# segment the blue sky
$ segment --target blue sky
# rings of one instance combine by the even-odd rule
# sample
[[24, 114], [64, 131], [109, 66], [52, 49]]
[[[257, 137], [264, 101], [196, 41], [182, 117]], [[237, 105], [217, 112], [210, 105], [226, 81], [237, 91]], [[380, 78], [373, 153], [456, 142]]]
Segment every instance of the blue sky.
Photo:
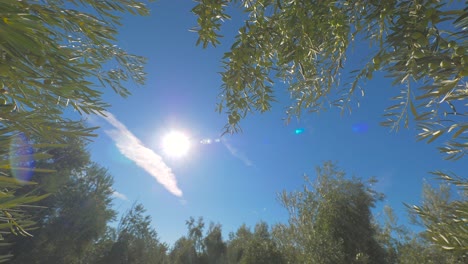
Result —
[[[366, 93], [351, 115], [340, 115], [338, 108], [315, 114], [304, 113], [300, 120], [294, 120], [287, 126], [283, 120], [289, 100], [282, 85], [277, 85], [279, 103], [275, 104], [272, 112], [252, 115], [242, 122], [243, 133], [224, 136], [220, 142], [201, 144], [204, 139], [218, 139], [227, 120], [226, 116], [215, 112], [216, 99], [221, 83], [219, 74], [222, 54], [229, 48], [240, 21], [229, 21], [224, 28], [223, 46], [205, 49], [195, 46], [197, 35], [188, 31], [196, 24], [196, 19], [190, 12], [195, 2], [178, 0], [172, 1], [162, 0], [150, 5], [152, 12], [150, 17], [126, 17], [120, 30], [119, 45], [129, 51], [148, 58], [146, 69], [148, 76], [147, 83], [141, 87], [131, 84], [133, 95], [126, 99], [120, 98], [109, 90], [103, 97], [113, 105], [109, 110], [114, 119], [93, 118], [91, 123], [100, 125], [99, 135], [90, 146], [93, 160], [108, 168], [115, 180], [114, 189], [118, 193], [114, 205], [119, 212], [124, 212], [136, 201], [142, 203], [153, 220], [153, 224], [162, 240], [171, 244], [186, 232], [185, 221], [190, 217], [204, 216], [205, 220], [222, 223], [225, 234], [236, 229], [243, 223], [252, 226], [261, 219], [271, 224], [287, 221], [287, 212], [278, 203], [276, 197], [279, 191], [301, 189], [304, 174], [314, 177], [315, 167], [328, 160], [336, 161], [348, 174], [368, 178], [374, 175], [380, 182], [374, 187], [387, 195], [385, 202], [381, 203], [376, 212], [385, 204], [391, 205], [402, 219], [406, 216], [403, 202], [414, 204], [420, 202], [422, 180], [433, 178], [426, 172], [438, 169], [460, 172], [467, 170], [463, 160], [458, 162], [444, 161], [434, 145], [415, 141], [415, 130], [402, 130], [396, 133], [380, 125], [384, 108], [392, 104], [389, 98], [398, 93], [398, 89], [391, 86], [391, 82], [378, 75], [363, 85]], [[164, 157], [161, 147], [161, 139], [171, 130], [180, 130], [189, 135], [192, 147], [188, 155], [179, 159]], [[367, 56], [367, 47], [356, 47], [356, 52], [348, 62], [347, 69], [352, 70], [359, 65], [352, 64]], [[295, 129], [303, 129], [303, 133], [296, 134]]]

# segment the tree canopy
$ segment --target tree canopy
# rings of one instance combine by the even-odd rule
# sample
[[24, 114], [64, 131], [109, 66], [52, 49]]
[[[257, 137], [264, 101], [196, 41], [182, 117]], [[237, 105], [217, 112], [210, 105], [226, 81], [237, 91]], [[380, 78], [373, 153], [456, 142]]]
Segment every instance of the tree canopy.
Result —
[[[444, 249], [456, 252], [458, 254], [462, 255], [468, 252], [468, 231], [466, 227], [468, 222], [468, 190], [467, 179], [462, 179], [454, 175], [438, 171], [433, 173], [438, 176], [440, 180], [444, 181], [444, 184], [440, 184], [438, 190], [431, 187], [426, 183], [423, 187], [423, 201], [421, 206], [409, 206], [419, 217], [419, 224], [425, 227], [427, 236], [431, 242], [440, 246]], [[454, 187], [457, 194], [462, 197], [454, 200], [452, 187]]]
[[142, 2], [133, 0], [103, 1], [48, 1], [40, 3], [36, 1], [19, 1], [9, 0], [2, 3], [2, 19], [0, 23], [0, 59], [1, 91], [0, 95], [2, 132], [19, 130], [26, 134], [37, 133], [45, 138], [54, 140], [56, 136], [69, 132], [88, 135], [90, 130], [77, 127], [77, 123], [63, 118], [62, 113], [68, 105], [80, 113], [102, 114], [108, 105], [101, 97], [103, 90], [98, 88], [111, 87], [118, 95], [127, 96], [129, 91], [124, 84], [130, 80], [140, 84], [144, 83], [145, 77], [142, 67], [145, 58], [130, 54], [116, 45], [117, 28], [120, 20], [119, 13], [128, 12], [133, 14], [148, 15], [148, 10]]
[[117, 231], [117, 236], [114, 242], [100, 260], [98, 260], [98, 263], [120, 263], [124, 264], [141, 263], [154, 263], [156, 264], [165, 263], [165, 261], [167, 246], [159, 241], [156, 231], [151, 226], [151, 218], [144, 214], [146, 209], [140, 204], [135, 204], [121, 219]]
[[47, 205], [45, 214], [39, 214], [39, 229], [32, 231], [33, 238], [26, 240], [22, 239], [17, 241], [14, 250], [13, 263], [42, 263], [46, 262], [61, 263], [77, 263], [77, 259], [92, 247], [92, 243], [104, 234], [108, 222], [114, 218], [116, 212], [111, 208], [112, 196], [112, 178], [105, 169], [94, 163], [90, 163], [80, 170], [72, 174], [65, 183], [61, 185], [59, 191], [52, 196]]
[[[48, 160], [51, 156], [47, 151], [64, 146], [57, 143], [66, 143], [65, 138], [93, 136], [93, 128], [84, 127], [79, 118], [71, 119], [63, 115], [66, 108], [73, 109], [80, 114], [102, 114], [109, 105], [102, 98], [103, 88], [109, 87], [122, 96], [127, 96], [130, 92], [126, 87], [130, 82], [142, 84], [146, 78], [143, 69], [145, 58], [128, 53], [117, 45], [117, 36], [122, 14], [147, 15], [149, 11], [143, 2], [134, 0], [93, 1], [89, 0], [71, 1], [52, 0], [46, 1], [24, 0], [26, 1], [7, 0], [2, 2], [0, 10], [0, 185], [2, 192], [0, 199], [0, 208], [3, 214], [0, 227], [1, 231], [9, 230], [14, 234], [30, 236], [25, 229], [33, 224], [28, 204], [44, 199], [48, 194], [38, 195], [35, 190], [28, 193], [16, 193], [26, 185], [37, 185], [29, 179], [17, 181], [14, 176], [38, 173], [52, 173], [53, 169], [36, 167], [40, 160]], [[33, 152], [40, 148], [41, 152]]]
[[[280, 200], [290, 213], [290, 222], [269, 227], [261, 221], [252, 231], [244, 225], [224, 243], [220, 225], [211, 225], [205, 234], [203, 218], [187, 220], [188, 234], [178, 240], [170, 251], [166, 244], [160, 242], [143, 207], [137, 204], [123, 217], [117, 230], [105, 226], [115, 213], [111, 208], [112, 178], [100, 165], [90, 163], [79, 137], [92, 136], [93, 128], [84, 127], [79, 120], [65, 118], [63, 114], [68, 107], [81, 114], [104, 114], [109, 104], [102, 99], [103, 88], [109, 88], [124, 97], [130, 94], [128, 83], [144, 84], [144, 58], [128, 53], [117, 45], [117, 36], [122, 14], [148, 15], [146, 5], [138, 0], [66, 1], [3, 0], [0, 13], [0, 239], [6, 239], [9, 234], [37, 237], [23, 244], [18, 243], [13, 251], [19, 256], [14, 261], [31, 263], [48, 261], [70, 263], [272, 263], [315, 261], [321, 263], [412, 263], [424, 252], [429, 254], [428, 262], [435, 259], [449, 263], [463, 262], [467, 248], [466, 225], [467, 200], [447, 200], [444, 192], [438, 193], [428, 188], [422, 205], [413, 207], [427, 230], [422, 237], [404, 241], [388, 239], [392, 232], [390, 227], [384, 235], [373, 220], [371, 209], [380, 197], [358, 179], [345, 179], [343, 173], [328, 163], [318, 170], [318, 180], [299, 192], [282, 194]], [[284, 83], [292, 101], [287, 111], [288, 117], [301, 115], [302, 111], [316, 111], [329, 106], [352, 110], [359, 93], [365, 94], [364, 79], [371, 79], [375, 72], [383, 71], [398, 89], [394, 105], [387, 108], [383, 124], [396, 129], [414, 120], [418, 129], [418, 138], [429, 143], [444, 135], [447, 143], [438, 149], [449, 159], [460, 159], [468, 152], [467, 93], [468, 57], [468, 7], [460, 7], [461, 1], [418, 0], [384, 1], [353, 0], [347, 1], [198, 0], [192, 11], [198, 18], [198, 43], [205, 47], [219, 44], [222, 21], [230, 18], [226, 11], [229, 5], [238, 5], [247, 17], [230, 50], [224, 55], [219, 110], [229, 115], [225, 132], [239, 131], [241, 119], [253, 112], [268, 112], [276, 99], [277, 83]], [[363, 44], [371, 46], [363, 64], [357, 69], [348, 69], [347, 61], [354, 47]], [[466, 179], [442, 172], [434, 172], [437, 176], [459, 187], [466, 198]], [[34, 215], [30, 205], [47, 197], [40, 205], [50, 207]], [[444, 252], [427, 245], [428, 240], [451, 252]], [[50, 173], [47, 181], [30, 173]], [[343, 75], [354, 77], [349, 84], [344, 84]], [[37, 220], [42, 229], [30, 231]], [[70, 148], [65, 145], [71, 142], [80, 142]], [[0, 261], [5, 261], [12, 255], [4, 255]]]
[[[115, 213], [111, 206], [112, 178], [105, 169], [91, 162], [81, 166], [81, 170], [71, 170], [66, 161], [62, 160], [53, 164], [71, 173], [66, 181], [59, 186], [59, 191], [40, 203], [48, 206], [39, 214], [35, 214], [41, 227], [30, 231], [35, 237], [28, 239], [16, 239], [14, 244], [2, 247], [2, 252], [13, 253], [12, 263], [85, 263], [89, 264], [114, 263], [185, 263], [189, 264], [308, 263], [374, 263], [378, 264], [415, 263], [461, 264], [467, 262], [463, 251], [447, 251], [431, 244], [434, 240], [430, 230], [415, 234], [400, 226], [388, 207], [386, 221], [376, 221], [377, 212], [371, 210], [377, 202], [381, 201], [382, 194], [375, 192], [368, 182], [356, 177], [349, 177], [333, 163], [328, 162], [317, 168], [317, 174], [306, 178], [303, 188], [297, 191], [279, 193], [279, 201], [289, 213], [289, 221], [270, 225], [260, 220], [251, 228], [244, 224], [229, 234], [225, 241], [221, 224], [206, 224], [202, 217], [186, 220], [187, 233], [171, 245], [161, 242], [149, 216], [141, 204], [136, 203], [122, 216], [116, 228], [111, 222]], [[433, 223], [444, 223], [452, 220], [443, 214], [450, 202], [448, 189], [445, 185], [438, 191], [426, 186], [423, 206], [427, 206], [434, 216], [440, 218]], [[428, 224], [425, 219], [418, 219], [423, 226]]]
[[279, 225], [277, 231], [283, 246], [287, 248], [292, 246], [294, 252], [289, 256], [294, 257], [289, 262], [298, 263], [384, 263], [384, 251], [376, 239], [377, 231], [374, 226], [371, 210], [382, 197], [382, 194], [377, 193], [360, 180], [356, 178], [346, 180], [344, 172], [339, 170], [335, 164], [328, 162], [317, 168], [316, 180], [312, 182], [307, 179], [302, 191], [289, 193], [283, 192], [280, 196], [280, 201], [290, 214], [289, 226]]
[[[451, 139], [440, 150], [455, 159], [463, 156], [468, 148], [466, 134], [468, 127], [466, 120], [468, 62], [468, 8], [464, 8], [460, 1], [446, 1], [431, 0], [377, 1], [360, 0], [346, 1], [281, 1], [263, 0], [251, 1], [229, 0], [216, 1], [210, 0], [198, 0], [192, 11], [197, 17], [198, 26], [193, 29], [200, 36], [197, 43], [207, 47], [210, 43], [214, 46], [220, 43], [222, 21], [230, 18], [226, 6], [238, 6], [248, 17], [240, 28], [231, 49], [225, 53], [223, 59], [222, 83], [218, 111], [227, 113], [228, 119], [225, 132], [239, 131], [241, 119], [252, 112], [264, 112], [270, 110], [280, 83], [284, 83], [292, 101], [287, 111], [288, 117], [301, 115], [302, 111], [317, 111], [326, 107], [334, 106], [350, 110], [356, 103], [358, 90], [363, 96], [367, 88], [362, 85], [363, 79], [371, 79], [375, 71], [383, 71], [400, 91], [393, 99], [396, 104], [387, 108], [383, 125], [398, 129], [402, 123], [406, 127], [411, 119], [415, 120], [419, 130], [419, 138], [431, 142], [443, 134], [451, 134]], [[365, 59], [360, 68], [350, 69], [346, 62], [356, 45], [370, 46], [366, 54], [358, 54]], [[343, 77], [350, 74], [355, 78], [348, 84], [344, 84]], [[454, 2], [459, 5], [449, 5]]]
[[[197, 18], [197, 26], [193, 29], [199, 36], [197, 43], [204, 47], [220, 45], [221, 27], [224, 21], [231, 18], [227, 12], [227, 7], [236, 6], [242, 10], [246, 18], [239, 30], [234, 42], [223, 58], [222, 84], [217, 111], [227, 113], [228, 119], [224, 133], [240, 131], [240, 121], [250, 113], [269, 111], [281, 87], [285, 87], [291, 98], [291, 103], [287, 110], [287, 119], [301, 115], [304, 111], [315, 112], [328, 107], [337, 107], [345, 111], [359, 104], [359, 95], [364, 96], [367, 89], [363, 83], [380, 70], [398, 91], [391, 99], [396, 103], [385, 109], [382, 125], [398, 130], [401, 126], [408, 127], [412, 120], [416, 124], [418, 140], [426, 140], [428, 144], [442, 137], [446, 142], [437, 148], [447, 159], [458, 160], [468, 152], [468, 81], [468, 8], [462, 1], [414, 0], [371, 1], [367, 0], [312, 1], [234, 0], [197, 0], [197, 5], [191, 10]], [[454, 221], [447, 222], [444, 229], [438, 228], [433, 220], [427, 228], [441, 231], [437, 236], [450, 237], [457, 232], [459, 224], [466, 225], [467, 199], [462, 199], [455, 203], [451, 203]], [[364, 45], [368, 47], [361, 55], [363, 63], [350, 69], [347, 60], [353, 55], [353, 50]], [[466, 239], [462, 236], [450, 241], [446, 248], [465, 250], [466, 241], [458, 243], [456, 239]], [[431, 218], [431, 212], [425, 207], [415, 207], [422, 217]], [[466, 186], [467, 178], [459, 178], [457, 186]], [[453, 182], [450, 177], [441, 177], [448, 182]], [[346, 83], [348, 76], [352, 78], [350, 82]]]

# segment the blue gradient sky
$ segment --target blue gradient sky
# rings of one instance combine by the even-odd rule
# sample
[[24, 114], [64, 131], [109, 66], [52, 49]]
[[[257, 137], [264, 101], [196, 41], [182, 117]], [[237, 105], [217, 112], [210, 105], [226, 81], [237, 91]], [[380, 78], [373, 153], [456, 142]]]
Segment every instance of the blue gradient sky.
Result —
[[[348, 174], [368, 178], [374, 175], [380, 182], [374, 187], [387, 195], [385, 202], [381, 203], [376, 212], [385, 204], [391, 205], [402, 219], [406, 216], [403, 202], [412, 204], [420, 201], [423, 178], [433, 179], [427, 172], [436, 169], [447, 169], [456, 172], [467, 171], [464, 161], [455, 162], [444, 161], [436, 149], [437, 140], [433, 145], [415, 141], [415, 130], [401, 130], [398, 134], [378, 125], [383, 119], [384, 108], [392, 104], [389, 98], [400, 91], [391, 85], [391, 81], [378, 76], [362, 85], [367, 92], [351, 115], [340, 115], [339, 110], [333, 109], [316, 114], [304, 114], [300, 121], [294, 120], [287, 126], [283, 120], [289, 100], [285, 92], [277, 92], [279, 103], [275, 104], [272, 112], [252, 115], [242, 122], [243, 133], [224, 136], [222, 142], [205, 145], [199, 143], [201, 139], [219, 137], [228, 118], [215, 112], [216, 99], [221, 83], [219, 74], [222, 54], [229, 48], [240, 21], [229, 21], [224, 28], [223, 44], [218, 49], [195, 47], [197, 35], [187, 30], [196, 25], [196, 18], [189, 13], [195, 2], [178, 0], [162, 0], [150, 5], [152, 12], [150, 17], [126, 17], [120, 30], [119, 44], [128, 51], [148, 58], [146, 86], [132, 88], [133, 95], [125, 100], [109, 91], [104, 98], [113, 105], [109, 110], [143, 145], [162, 156], [160, 140], [170, 130], [183, 130], [190, 136], [193, 146], [188, 156], [181, 159], [163, 158], [163, 162], [171, 169], [184, 196], [179, 197], [168, 191], [148, 173], [122, 154], [111, 137], [105, 132], [113, 128], [105, 120], [93, 117], [93, 122], [103, 127], [98, 131], [99, 137], [90, 146], [93, 159], [108, 169], [115, 179], [114, 189], [128, 199], [116, 198], [114, 205], [119, 212], [125, 212], [135, 200], [143, 204], [153, 219], [153, 224], [162, 240], [171, 244], [178, 238], [186, 233], [185, 220], [192, 216], [203, 216], [206, 220], [221, 223], [225, 233], [236, 230], [243, 222], [251, 226], [261, 219], [271, 224], [287, 221], [287, 213], [276, 200], [278, 191], [301, 189], [304, 174], [314, 177], [315, 167], [328, 160], [336, 161]], [[356, 47], [356, 53], [348, 62], [346, 69], [350, 71], [358, 67], [356, 63], [370, 55], [365, 53], [367, 47]], [[304, 133], [296, 134], [295, 129], [304, 129]], [[285, 89], [282, 85], [276, 85], [277, 90]]]

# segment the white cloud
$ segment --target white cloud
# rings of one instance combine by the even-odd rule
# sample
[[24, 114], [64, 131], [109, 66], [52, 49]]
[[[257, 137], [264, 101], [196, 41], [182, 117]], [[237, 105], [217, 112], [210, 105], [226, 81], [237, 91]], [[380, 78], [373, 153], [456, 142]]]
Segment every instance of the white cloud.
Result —
[[115, 191], [113, 191], [112, 196], [119, 199], [123, 200], [128, 201], [128, 200], [127, 196], [119, 192]]
[[244, 164], [248, 166], [252, 166], [253, 164], [249, 158], [243, 153], [236, 148], [231, 145], [231, 144], [226, 141], [228, 140], [223, 139], [222, 142], [226, 147], [231, 154], [232, 155], [237, 158], [241, 160]]
[[113, 139], [120, 152], [125, 156], [136, 163], [136, 165], [142, 168], [152, 176], [170, 192], [175, 195], [180, 197], [184, 194], [177, 185], [177, 181], [171, 169], [164, 162], [161, 156], [156, 153], [152, 150], [144, 146], [142, 142], [135, 136], [119, 121], [110, 113], [106, 111], [105, 115], [108, 116], [103, 118], [116, 129], [106, 130], [104, 132]]

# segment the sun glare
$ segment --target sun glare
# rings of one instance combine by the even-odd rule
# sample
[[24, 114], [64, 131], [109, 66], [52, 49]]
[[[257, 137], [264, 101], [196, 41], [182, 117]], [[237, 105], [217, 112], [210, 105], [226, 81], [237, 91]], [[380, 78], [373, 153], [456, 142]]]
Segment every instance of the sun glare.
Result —
[[162, 143], [162, 147], [164, 152], [167, 156], [174, 157], [180, 157], [185, 156], [188, 152], [190, 148], [190, 142], [188, 137], [184, 134], [180, 132], [176, 131], [173, 131], [164, 136]]

